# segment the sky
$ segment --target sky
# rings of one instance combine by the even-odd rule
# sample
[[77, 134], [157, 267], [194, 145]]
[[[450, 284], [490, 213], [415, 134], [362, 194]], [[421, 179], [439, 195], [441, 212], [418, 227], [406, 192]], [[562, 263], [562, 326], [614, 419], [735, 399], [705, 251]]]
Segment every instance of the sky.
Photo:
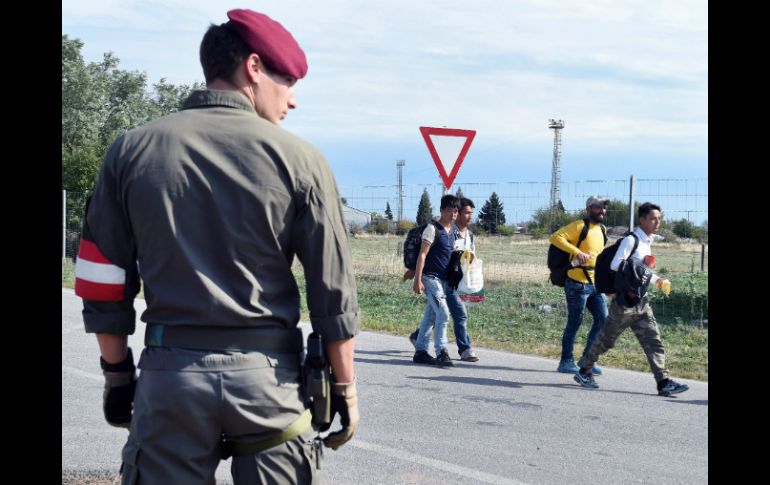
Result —
[[708, 0], [587, 0], [579, 2], [548, 0], [486, 1], [395, 0], [378, 2], [331, 0], [313, 2], [289, 0], [250, 2], [195, 0], [62, 0], [62, 33], [85, 42], [82, 52], [87, 62], [99, 61], [105, 52], [113, 52], [120, 60], [120, 68], [145, 72], [151, 84], [162, 78], [177, 85], [204, 81], [198, 58], [199, 41], [209, 24], [225, 22], [230, 8], [249, 8], [266, 14], [283, 24], [304, 48], [310, 69], [296, 87], [298, 107], [284, 120], [283, 127], [316, 145], [330, 162], [343, 195], [350, 187], [396, 184], [396, 160], [404, 159], [404, 184], [436, 184], [439, 176], [418, 127], [422, 126], [455, 128], [478, 131], [452, 188], [465, 183], [551, 181], [554, 132], [547, 127], [549, 119], [563, 119], [561, 181], [628, 179], [632, 175], [646, 179], [705, 179], [708, 175]]

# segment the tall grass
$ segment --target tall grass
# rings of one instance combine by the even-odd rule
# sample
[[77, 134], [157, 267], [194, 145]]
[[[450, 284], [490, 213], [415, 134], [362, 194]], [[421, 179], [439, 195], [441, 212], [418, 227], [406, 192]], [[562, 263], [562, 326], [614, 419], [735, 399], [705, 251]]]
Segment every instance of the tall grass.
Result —
[[[547, 284], [548, 271], [545, 265], [547, 242], [518, 235], [513, 237], [478, 237], [478, 253], [484, 262], [487, 302], [469, 309], [469, 332], [475, 346], [544, 356], [558, 359], [561, 347], [561, 337], [566, 321], [566, 307], [563, 289]], [[690, 273], [691, 268], [700, 266], [700, 247], [658, 243], [653, 246], [659, 272], [663, 272], [673, 282], [670, 297], [664, 297], [656, 291], [650, 291], [651, 304], [658, 320], [667, 357], [667, 367], [673, 376], [703, 380], [708, 380], [708, 273]], [[416, 328], [421, 319], [426, 297], [415, 295], [411, 290], [411, 282], [402, 281], [403, 263], [396, 251], [402, 236], [354, 237], [351, 241], [363, 329], [406, 336]], [[649, 367], [639, 344], [631, 331], [622, 334], [615, 347], [602, 357], [600, 364], [648, 372]], [[593, 322], [590, 313], [586, 313], [583, 324], [576, 338], [575, 350], [576, 356], [582, 352], [588, 330]], [[62, 287], [72, 287], [74, 283], [74, 265], [66, 258], [62, 263]], [[302, 319], [309, 319], [304, 294], [304, 277], [301, 267], [295, 263], [295, 271], [302, 294]], [[412, 348], [405, 338], [405, 350]], [[449, 324], [450, 342], [454, 338]]]

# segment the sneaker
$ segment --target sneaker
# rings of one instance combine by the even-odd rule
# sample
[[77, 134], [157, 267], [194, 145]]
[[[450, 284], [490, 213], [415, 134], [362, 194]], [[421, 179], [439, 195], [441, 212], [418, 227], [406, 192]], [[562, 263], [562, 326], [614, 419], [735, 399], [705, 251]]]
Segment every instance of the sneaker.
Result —
[[452, 366], [454, 365], [446, 349], [443, 349], [437, 356], [435, 360], [437, 365], [444, 367]]
[[431, 355], [424, 351], [416, 351], [413, 357], [413, 363], [432, 365], [436, 365], [437, 363], [436, 359], [431, 356]]
[[579, 369], [574, 375], [574, 380], [582, 386], [589, 388], [598, 388], [599, 386], [595, 381], [593, 376], [590, 372], [586, 372], [582, 369]]
[[574, 359], [570, 358], [571, 359], [561, 360], [557, 368], [557, 372], [566, 373], [572, 374], [576, 373], [579, 369], [574, 363]]
[[673, 394], [681, 393], [688, 390], [689, 386], [685, 384], [681, 384], [671, 379], [666, 379], [658, 383], [658, 395], [663, 396], [669, 396]]
[[411, 334], [410, 333], [409, 339], [416, 351], [417, 349], [416, 344], [419, 331], [419, 329], [417, 330]]
[[[602, 375], [602, 369], [594, 364], [591, 370], [593, 375]], [[578, 361], [577, 366], [582, 368], [583, 366], [583, 360], [582, 358]]]
[[469, 348], [468, 348], [460, 354], [460, 356], [462, 361], [471, 362], [476, 362], [480, 359], [479, 358], [473, 349]]

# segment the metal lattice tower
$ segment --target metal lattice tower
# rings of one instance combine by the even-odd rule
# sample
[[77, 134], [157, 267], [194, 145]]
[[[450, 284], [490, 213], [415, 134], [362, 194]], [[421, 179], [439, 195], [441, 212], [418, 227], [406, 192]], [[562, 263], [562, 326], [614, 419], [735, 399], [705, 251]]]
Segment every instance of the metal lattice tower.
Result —
[[556, 214], [560, 200], [560, 176], [561, 138], [561, 131], [564, 127], [564, 120], [559, 120], [549, 119], [549, 129], [554, 129], [554, 146], [553, 151], [552, 174], [550, 200], [551, 226], [554, 226], [556, 219]]
[[398, 174], [398, 217], [397, 221], [401, 221], [403, 218], [403, 195], [402, 172], [402, 168], [405, 164], [405, 160], [397, 160]]

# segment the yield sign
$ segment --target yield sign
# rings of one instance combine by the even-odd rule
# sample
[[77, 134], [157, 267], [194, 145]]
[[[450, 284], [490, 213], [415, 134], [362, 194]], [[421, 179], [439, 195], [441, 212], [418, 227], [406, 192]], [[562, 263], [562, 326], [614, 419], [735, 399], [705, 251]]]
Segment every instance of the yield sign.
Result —
[[476, 134], [475, 130], [450, 129], [446, 128], [419, 127], [420, 131], [447, 190], [449, 189], [453, 182]]

